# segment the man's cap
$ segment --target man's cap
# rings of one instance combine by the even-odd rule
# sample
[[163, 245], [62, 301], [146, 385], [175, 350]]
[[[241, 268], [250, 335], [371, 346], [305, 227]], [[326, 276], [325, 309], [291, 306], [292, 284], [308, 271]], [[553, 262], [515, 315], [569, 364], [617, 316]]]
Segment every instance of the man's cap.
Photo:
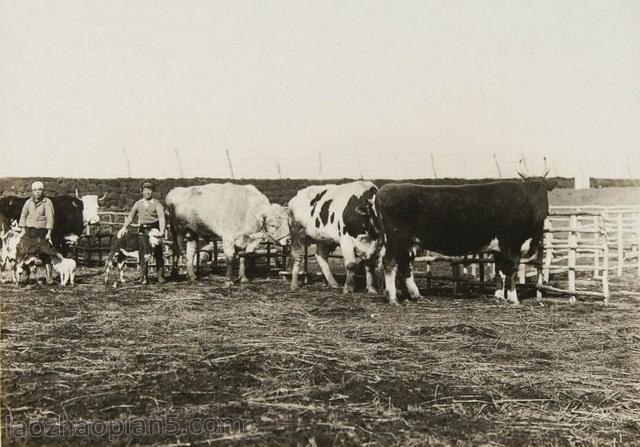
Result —
[[153, 190], [151, 191], [155, 191], [155, 185], [153, 182], [149, 181], [146, 181], [142, 184], [141, 189], [147, 188]]
[[36, 181], [32, 183], [31, 188], [32, 190], [37, 189], [44, 189], [44, 185], [43, 182], [39, 181]]

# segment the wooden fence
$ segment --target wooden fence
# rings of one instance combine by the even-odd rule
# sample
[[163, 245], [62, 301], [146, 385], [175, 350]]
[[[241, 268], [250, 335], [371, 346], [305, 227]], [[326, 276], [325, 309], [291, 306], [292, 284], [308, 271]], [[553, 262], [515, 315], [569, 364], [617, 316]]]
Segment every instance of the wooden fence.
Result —
[[[604, 206], [587, 205], [583, 206], [557, 206], [551, 207], [551, 212], [564, 213], [596, 213], [604, 219], [607, 233], [608, 255], [608, 267], [611, 271], [615, 271], [616, 276], [621, 276], [628, 270], [640, 276], [640, 206]], [[577, 226], [593, 226], [593, 217], [590, 223], [588, 218], [580, 218]], [[594, 258], [594, 268], [598, 269], [597, 259]]]

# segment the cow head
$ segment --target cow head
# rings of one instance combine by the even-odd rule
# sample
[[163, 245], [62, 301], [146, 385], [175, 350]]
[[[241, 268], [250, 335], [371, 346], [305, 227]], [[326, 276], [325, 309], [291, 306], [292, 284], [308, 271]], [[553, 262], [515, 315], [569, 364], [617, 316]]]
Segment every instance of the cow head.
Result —
[[83, 220], [85, 224], [96, 224], [100, 223], [99, 211], [99, 207], [106, 197], [106, 193], [100, 198], [96, 195], [88, 195], [80, 196], [77, 189], [75, 191], [76, 198], [82, 201], [83, 207]]
[[257, 216], [262, 221], [262, 231], [274, 242], [284, 246], [289, 242], [290, 234], [288, 212], [287, 208], [277, 204], [271, 204], [264, 207]]
[[548, 179], [546, 178], [550, 171], [547, 166], [546, 156], [544, 159], [544, 166], [545, 170], [541, 176], [534, 176], [530, 174], [523, 159], [519, 160], [517, 172], [523, 181], [529, 182], [536, 181], [542, 183], [548, 191], [553, 190], [557, 185], [557, 181], [553, 179]]

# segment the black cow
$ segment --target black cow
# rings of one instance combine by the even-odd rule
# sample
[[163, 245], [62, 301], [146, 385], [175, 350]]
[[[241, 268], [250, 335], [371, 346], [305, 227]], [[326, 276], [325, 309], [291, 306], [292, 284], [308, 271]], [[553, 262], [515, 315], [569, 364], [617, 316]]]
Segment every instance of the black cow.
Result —
[[504, 181], [482, 184], [451, 186], [423, 186], [412, 184], [389, 184], [381, 187], [375, 199], [375, 207], [379, 217], [379, 223], [385, 239], [382, 260], [389, 303], [397, 305], [395, 278], [397, 270], [411, 299], [418, 299], [420, 294], [413, 277], [412, 264], [418, 249], [431, 250], [445, 255], [456, 256], [484, 251], [494, 253], [496, 267], [504, 276], [497, 275], [497, 297], [504, 298], [504, 286], [507, 290], [507, 299], [513, 303], [518, 303], [515, 285], [515, 275], [522, 255], [530, 257], [536, 252], [543, 235], [544, 222], [548, 214], [548, 201], [547, 192], [555, 187], [555, 182], [547, 180], [543, 177], [528, 177], [522, 174], [524, 181]]
[[[143, 239], [147, 236], [142, 233], [125, 233], [121, 238], [113, 237], [111, 244], [111, 249], [105, 264], [105, 271], [104, 282], [107, 283], [111, 267], [116, 265], [119, 270], [119, 281], [124, 284], [124, 272], [125, 262], [127, 257], [137, 257], [139, 262], [142, 284], [147, 284], [147, 265], [155, 247], [162, 243], [162, 235], [158, 229], [154, 228], [148, 231], [148, 242]], [[159, 276], [159, 282], [163, 282], [164, 278]], [[159, 270], [158, 275], [162, 274]], [[114, 286], [118, 285], [115, 282]]]

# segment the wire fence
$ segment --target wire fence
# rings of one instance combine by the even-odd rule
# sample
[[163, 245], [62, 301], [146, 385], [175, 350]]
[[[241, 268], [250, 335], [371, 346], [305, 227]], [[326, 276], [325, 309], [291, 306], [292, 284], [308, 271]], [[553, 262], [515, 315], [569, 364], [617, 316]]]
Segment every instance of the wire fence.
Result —
[[[397, 179], [420, 178], [517, 178], [518, 162], [522, 157], [531, 174], [538, 175], [545, 171], [544, 152], [532, 153], [515, 151], [490, 153], [459, 150], [426, 149], [402, 150], [391, 147], [383, 151], [357, 152], [347, 149], [299, 148], [209, 148], [203, 147], [184, 150], [177, 148], [139, 151], [122, 148], [101, 155], [99, 164], [88, 155], [80, 153], [72, 164], [65, 160], [52, 159], [47, 168], [49, 176], [76, 177], [124, 177], [185, 178], [197, 177], [220, 178], [253, 178], [262, 179], [295, 178], [320, 179], [343, 178], [378, 178]], [[604, 152], [598, 155], [581, 154], [579, 150], [569, 150], [561, 156], [546, 154], [547, 166], [552, 177], [576, 177], [577, 187], [588, 187], [588, 177], [628, 179], [636, 177], [640, 171], [640, 157], [635, 155], [620, 157]], [[86, 170], [92, 166], [92, 175], [87, 175]]]

